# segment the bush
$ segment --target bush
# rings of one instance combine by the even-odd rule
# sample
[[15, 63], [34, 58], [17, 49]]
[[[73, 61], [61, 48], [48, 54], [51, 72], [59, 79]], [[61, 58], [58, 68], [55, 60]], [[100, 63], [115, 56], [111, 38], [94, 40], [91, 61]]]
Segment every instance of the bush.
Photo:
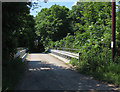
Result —
[[78, 60], [74, 58], [71, 58], [70, 63], [70, 64], [74, 65], [72, 66], [78, 65]]
[[117, 85], [120, 85], [120, 63], [117, 61], [120, 59], [119, 56], [116, 56], [112, 65], [110, 62], [110, 50], [109, 48], [105, 48], [105, 47], [101, 49], [96, 48], [98, 49], [90, 48], [92, 49], [86, 52], [86, 50], [83, 50], [82, 54], [83, 53], [80, 57], [80, 63], [78, 64], [78, 68], [81, 73], [87, 74], [91, 75], [97, 79], [109, 82], [109, 83], [113, 83]]
[[[98, 48], [100, 47], [95, 48], [94, 44], [93, 46], [92, 44], [90, 48], [87, 46], [82, 49], [81, 52], [82, 53], [80, 57], [80, 62], [83, 62], [87, 64], [83, 66], [87, 67], [88, 71], [90, 70], [95, 72], [97, 67], [100, 66], [104, 65], [108, 63], [109, 63], [110, 59], [110, 50], [107, 48]], [[82, 63], [80, 63], [79, 66], [82, 66]]]
[[110, 83], [115, 83], [116, 85], [120, 85], [120, 70], [119, 72], [120, 68], [120, 65], [114, 63], [109, 65], [108, 65], [105, 67], [101, 67], [102, 73], [104, 77], [103, 80], [104, 80]]
[[120, 56], [115, 55], [114, 61], [116, 64], [120, 64]]

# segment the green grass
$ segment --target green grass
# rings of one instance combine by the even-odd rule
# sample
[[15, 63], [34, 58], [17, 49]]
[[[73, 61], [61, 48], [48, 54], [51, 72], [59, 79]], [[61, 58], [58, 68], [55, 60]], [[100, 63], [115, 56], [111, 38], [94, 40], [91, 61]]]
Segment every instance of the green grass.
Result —
[[90, 71], [80, 72], [91, 76], [92, 76], [96, 79], [102, 81], [114, 84], [118, 86], [120, 86], [120, 68], [119, 70], [120, 66], [120, 65], [114, 64], [110, 65], [108, 65], [103, 68], [104, 67], [97, 67], [97, 71], [93, 72], [95, 71]]
[[118, 63], [114, 63], [110, 64], [110, 63], [98, 66], [97, 66], [95, 71], [93, 71], [93, 70], [89, 68], [89, 66], [87, 62], [82, 62], [82, 61], [79, 63], [77, 63], [77, 59], [73, 59], [73, 57], [70, 62], [71, 64], [77, 66], [77, 68], [78, 72], [83, 74], [91, 76], [100, 81], [102, 81], [110, 83], [115, 84], [115, 85], [120, 87], [120, 63], [116, 64]]
[[7, 62], [6, 65], [4, 62], [2, 69], [2, 73], [3, 71], [2, 76], [2, 90], [12, 90], [19, 80], [19, 79], [21, 75], [24, 71], [25, 65], [22, 61], [21, 59], [17, 58], [15, 60]]

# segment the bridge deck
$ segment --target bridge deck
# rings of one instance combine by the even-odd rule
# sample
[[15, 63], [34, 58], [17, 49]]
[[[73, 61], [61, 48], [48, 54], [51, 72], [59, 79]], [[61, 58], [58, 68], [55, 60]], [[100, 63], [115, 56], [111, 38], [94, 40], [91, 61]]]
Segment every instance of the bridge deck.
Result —
[[114, 87], [106, 85], [100, 82], [95, 80], [90, 77], [87, 77], [76, 72], [72, 70], [71, 69], [69, 65], [67, 65], [63, 62], [52, 56], [48, 54], [39, 54], [35, 53], [33, 54], [29, 54], [27, 58], [28, 66], [27, 70], [14, 90], [95, 90], [109, 90], [114, 88]]

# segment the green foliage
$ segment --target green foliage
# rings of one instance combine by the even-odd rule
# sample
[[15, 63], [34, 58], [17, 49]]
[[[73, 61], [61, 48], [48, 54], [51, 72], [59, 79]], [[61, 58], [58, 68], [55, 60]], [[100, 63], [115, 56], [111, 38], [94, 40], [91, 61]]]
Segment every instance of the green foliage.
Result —
[[[69, 11], [68, 16], [69, 14], [68, 18], [72, 21], [71, 23], [71, 27], [73, 31], [74, 29], [74, 35], [72, 34], [73, 35], [68, 35], [64, 38], [59, 41], [60, 42], [59, 47], [64, 47], [69, 48], [69, 47], [73, 48], [77, 48], [77, 49], [81, 48], [82, 45], [84, 48], [85, 43], [93, 44], [97, 47], [98, 46], [110, 46], [111, 28], [111, 10], [110, 10], [111, 8], [110, 3], [80, 3], [76, 6], [73, 6], [72, 10]], [[77, 30], [76, 28], [77, 26]]]
[[30, 11], [29, 13], [30, 8], [27, 6], [30, 6], [31, 3], [22, 2], [16, 3], [18, 2], [11, 3], [13, 2], [6, 2], [2, 3], [2, 17], [3, 15], [2, 21], [3, 26], [2, 28], [3, 30], [2, 35], [3, 39], [2, 37], [3, 41], [2, 39], [3, 47], [2, 45], [3, 53], [3, 61], [6, 56], [9, 57], [10, 55], [10, 53], [15, 53], [15, 49], [18, 47], [26, 47], [30, 49], [34, 46], [35, 35], [34, 30], [35, 32], [34, 26], [35, 22], [34, 24], [33, 16], [29, 15]]
[[32, 16], [28, 13], [30, 13], [30, 7], [31, 3], [27, 2], [3, 2], [2, 5], [2, 38], [2, 70], [3, 74], [2, 76], [3, 80], [2, 85], [3, 83], [3, 90], [10, 89], [15, 85], [18, 80], [20, 75], [22, 72], [24, 68], [24, 63], [19, 59], [15, 59], [15, 61], [13, 57], [14, 55], [17, 47], [25, 47], [31, 49], [34, 45], [35, 35], [34, 30], [35, 32], [34, 24], [35, 26], [35, 23]]
[[[87, 50], [85, 47], [82, 51], [82, 53], [80, 57], [80, 62], [86, 62], [86, 65], [87, 71], [92, 70], [90, 71], [96, 72], [97, 71], [96, 68], [102, 66], [106, 65], [106, 64], [111, 62], [109, 62], [110, 60], [110, 50], [107, 48], [100, 49], [98, 48], [91, 48], [91, 50]], [[81, 69], [79, 69], [82, 71], [85, 71]], [[81, 64], [80, 65], [81, 67]]]
[[69, 9], [64, 6], [54, 5], [49, 8], [50, 9], [45, 8], [41, 10], [38, 14], [39, 15], [35, 17], [35, 19], [36, 27], [35, 25], [36, 30], [35, 32], [36, 34], [40, 39], [43, 43], [44, 46], [47, 46], [49, 41], [56, 41], [61, 39], [66, 36], [69, 31], [71, 34], [71, 31], [69, 27], [69, 19], [67, 17], [68, 15], [67, 14], [69, 10]]
[[71, 58], [70, 63], [70, 64], [74, 65], [72, 66], [78, 65], [78, 60], [74, 58]]
[[91, 75], [97, 79], [104, 81], [106, 81], [110, 83], [113, 83], [117, 85], [120, 85], [120, 73], [119, 68], [120, 70], [120, 64], [118, 63], [119, 61], [117, 60], [120, 60], [120, 57], [117, 56], [116, 59], [115, 59], [113, 64], [110, 63], [110, 50], [107, 48], [103, 48], [103, 50], [95, 49], [89, 50], [91, 51], [85, 52], [80, 57], [80, 63], [76, 65], [79, 67], [77, 67], [80, 72], [86, 74]]
[[95, 78], [119, 85], [120, 85], [120, 75], [119, 70], [120, 62], [120, 46], [119, 27], [120, 29], [119, 24], [120, 13], [118, 10], [116, 19], [117, 17], [116, 44], [116, 53], [113, 64], [111, 64], [111, 27], [112, 23], [111, 18], [112, 14], [111, 3], [109, 2], [87, 2], [85, 3], [79, 2], [77, 6], [73, 6], [71, 10], [68, 13], [68, 17], [70, 20], [70, 28], [73, 30], [74, 34], [69, 34], [65, 37], [62, 39], [58, 41], [58, 39], [54, 44], [52, 41], [52, 46], [55, 46], [56, 48], [60, 47], [67, 48], [73, 48], [80, 49], [79, 51], [81, 54], [80, 58], [80, 62], [78, 63], [76, 59], [71, 59], [70, 63], [73, 65], [76, 65], [79, 71], [86, 74], [89, 74], [95, 77]]
[[32, 48], [34, 43], [35, 37], [35, 32], [34, 34], [35, 28], [34, 29], [35, 22], [34, 24], [33, 16], [32, 16], [28, 14], [27, 14], [24, 19], [24, 24], [21, 29], [17, 32], [14, 34], [17, 35], [18, 39], [18, 46], [21, 47], [28, 47], [30, 50]]
[[[119, 54], [120, 50], [120, 20], [119, 22], [120, 18], [120, 6], [118, 6], [118, 10], [116, 18], [117, 25], [116, 28], [116, 51], [117, 55], [119, 55], [120, 57], [120, 52]], [[120, 2], [119, 1], [119, 3], [120, 3]]]
[[[107, 64], [106, 66], [100, 67], [97, 68], [98, 73], [95, 73], [99, 76], [97, 76], [93, 74], [92, 75], [97, 78], [97, 77], [102, 80], [105, 81], [110, 82], [108, 83], [113, 83], [117, 85], [120, 85], [120, 70], [119, 72], [120, 65], [114, 63], [112, 64]], [[103, 78], [100, 78], [101, 77]]]

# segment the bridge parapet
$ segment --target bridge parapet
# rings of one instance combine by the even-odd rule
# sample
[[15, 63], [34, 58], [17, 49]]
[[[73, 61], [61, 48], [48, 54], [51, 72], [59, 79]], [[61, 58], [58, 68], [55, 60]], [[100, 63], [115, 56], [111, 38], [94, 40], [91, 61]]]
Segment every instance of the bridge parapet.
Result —
[[14, 54], [14, 59], [20, 57], [18, 58], [22, 58], [22, 61], [24, 61], [28, 53], [26, 53], [27, 51], [27, 49], [20, 49], [22, 50], [18, 50], [16, 54]]
[[79, 61], [79, 58], [81, 53], [75, 53], [61, 50], [49, 49], [49, 53], [50, 52], [54, 54], [68, 59], [75, 58]]

